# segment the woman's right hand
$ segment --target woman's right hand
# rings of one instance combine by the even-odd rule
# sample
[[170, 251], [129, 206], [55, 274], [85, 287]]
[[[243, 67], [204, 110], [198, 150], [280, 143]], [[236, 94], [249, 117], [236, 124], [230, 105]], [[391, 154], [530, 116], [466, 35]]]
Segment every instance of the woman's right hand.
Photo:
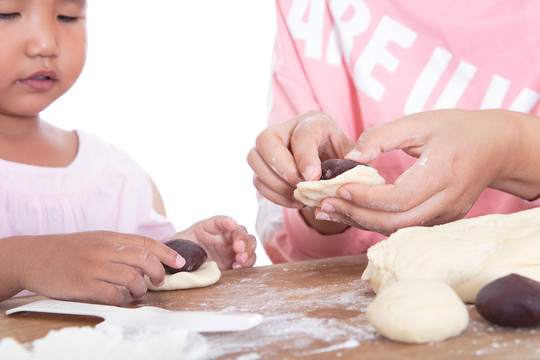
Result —
[[178, 269], [186, 262], [176, 252], [160, 242], [146, 237], [103, 231], [86, 232], [56, 235], [30, 236], [22, 236], [0, 239], [2, 250], [11, 245], [14, 272], [11, 274], [18, 279], [19, 290], [24, 289], [52, 298], [111, 304], [119, 304], [125, 299], [119, 286], [127, 288], [133, 298], [139, 298], [146, 292], [147, 288], [144, 278], [145, 273], [154, 284], [159, 285], [163, 282], [165, 273], [162, 263]]
[[334, 120], [327, 114], [317, 111], [309, 111], [286, 122], [269, 126], [257, 137], [255, 147], [248, 153], [248, 162], [254, 172], [254, 185], [261, 194], [269, 200], [284, 207], [301, 208], [305, 206], [296, 200], [293, 195], [294, 190], [299, 182], [319, 179], [321, 174], [321, 161], [332, 158], [342, 158], [354, 147], [355, 143], [345, 136]]

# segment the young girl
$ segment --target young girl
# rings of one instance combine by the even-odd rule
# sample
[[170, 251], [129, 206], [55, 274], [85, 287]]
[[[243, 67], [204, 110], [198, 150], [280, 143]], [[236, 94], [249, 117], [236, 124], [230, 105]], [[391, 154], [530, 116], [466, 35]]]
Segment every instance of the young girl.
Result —
[[73, 85], [83, 69], [86, 53], [86, 0], [0, 0], [0, 149], [0, 301], [26, 290], [49, 297], [112, 304], [119, 304], [124, 298], [118, 286], [127, 288], [133, 298], [141, 297], [147, 290], [143, 275], [147, 275], [156, 286], [164, 280], [163, 263], [175, 268], [181, 267], [186, 260], [160, 242], [176, 237], [195, 241], [205, 248], [211, 260], [216, 261], [221, 269], [254, 266], [256, 239], [229, 217], [217, 216], [199, 222], [177, 234], [173, 226], [165, 217], [164, 206], [157, 190], [147, 175], [133, 160], [117, 149], [95, 137], [80, 131], [64, 131], [41, 120], [39, 114]]

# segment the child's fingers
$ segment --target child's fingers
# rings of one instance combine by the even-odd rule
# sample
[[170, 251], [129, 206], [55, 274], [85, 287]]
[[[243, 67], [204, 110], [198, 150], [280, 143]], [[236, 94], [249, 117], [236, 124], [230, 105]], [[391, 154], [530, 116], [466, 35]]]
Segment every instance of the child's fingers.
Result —
[[141, 297], [146, 293], [147, 289], [146, 281], [144, 279], [142, 271], [132, 266], [116, 263], [110, 263], [103, 267], [103, 271], [99, 275], [99, 280], [107, 283], [119, 285], [125, 287], [135, 299]]
[[232, 234], [233, 242], [233, 250], [237, 253], [242, 253], [246, 252], [250, 254], [254, 252], [256, 247], [256, 240], [254, 236], [248, 233], [246, 228], [242, 226], [239, 226], [238, 230]]
[[[119, 288], [115, 284], [102, 281], [95, 280], [88, 283], [81, 284], [80, 289], [68, 290], [64, 290], [64, 292], [61, 296], [62, 299], [72, 300], [111, 305], [120, 305], [124, 299], [124, 296]], [[56, 294], [46, 294], [50, 297], [55, 298]], [[69, 293], [66, 295], [65, 291]]]
[[225, 232], [232, 232], [236, 230], [239, 226], [235, 220], [230, 217], [222, 215], [217, 215], [205, 220], [203, 220], [194, 225], [194, 227], [199, 225], [203, 232], [208, 234], [217, 235], [223, 234]]
[[257, 241], [254, 235], [248, 234], [247, 239], [247, 243], [246, 250], [250, 253], [254, 253], [256, 249], [257, 245]]
[[[161, 262], [173, 268], [181, 268], [185, 263], [185, 259], [169, 247], [160, 242], [147, 237], [120, 234], [113, 239], [120, 244], [131, 244], [147, 250]], [[148, 259], [142, 259], [142, 264], [146, 263]], [[140, 262], [137, 266], [141, 266]], [[140, 268], [144, 271], [143, 267]]]
[[[143, 279], [142, 274], [146, 274], [154, 285], [158, 285], [163, 281], [165, 274], [164, 268], [160, 260], [148, 250], [139, 246], [119, 245], [111, 255], [109, 263], [112, 265], [105, 267], [104, 272], [108, 275], [101, 275], [100, 279], [106, 281], [112, 282], [126, 287], [134, 294], [142, 295], [147, 290], [142, 288], [142, 284], [145, 284]], [[135, 269], [140, 269], [141, 274]]]
[[254, 252], [253, 255], [249, 257], [249, 259], [244, 263], [244, 267], [253, 267], [256, 261], [256, 255]]
[[246, 253], [242, 253], [244, 254], [237, 254], [235, 258], [236, 261], [232, 264], [233, 269], [245, 268], [252, 267], [255, 263], [256, 259], [256, 255], [257, 254], [253, 253], [249, 255]]
[[233, 246], [232, 244], [233, 249], [236, 254], [241, 254], [245, 252], [246, 252], [247, 246], [247, 244], [245, 240], [240, 238], [233, 240]]
[[120, 289], [116, 284], [96, 279], [92, 279], [88, 281], [79, 281], [74, 284], [65, 283], [61, 285], [60, 289], [46, 286], [46, 284], [42, 284], [45, 286], [39, 293], [50, 298], [56, 298], [66, 300], [70, 300], [111, 305], [120, 305], [124, 299], [124, 295]]
[[249, 267], [254, 265], [256, 257], [255, 258], [256, 241], [255, 236], [248, 234], [244, 237], [242, 236], [236, 239], [233, 244], [233, 249], [236, 253], [235, 258], [236, 262], [233, 264], [233, 268]]
[[[140, 269], [144, 275], [145, 273], [154, 285], [158, 285], [164, 280], [165, 272], [162, 263], [177, 268], [183, 266], [185, 260], [173, 250], [165, 245], [152, 239], [139, 236], [133, 236], [122, 234], [115, 234], [111, 242], [112, 246], [111, 250], [106, 253], [102, 259], [109, 264], [116, 264], [124, 267], [123, 273], [119, 268], [111, 269], [109, 265], [104, 267], [105, 272], [110, 275], [101, 275], [100, 279], [128, 287], [133, 294], [142, 296], [147, 289], [142, 289], [142, 275], [135, 269]], [[122, 284], [117, 282], [122, 280]], [[129, 274], [125, 272], [129, 270]]]

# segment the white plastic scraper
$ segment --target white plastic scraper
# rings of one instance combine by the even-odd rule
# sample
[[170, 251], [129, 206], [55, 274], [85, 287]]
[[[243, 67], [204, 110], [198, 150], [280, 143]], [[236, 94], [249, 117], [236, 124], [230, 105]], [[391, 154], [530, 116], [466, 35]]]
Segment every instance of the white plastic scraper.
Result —
[[137, 308], [125, 308], [113, 306], [54, 300], [40, 300], [6, 311], [7, 315], [23, 311], [92, 316], [100, 317], [105, 320], [98, 324], [95, 328], [103, 328], [115, 326], [134, 328], [147, 327], [156, 327], [180, 329], [195, 332], [222, 332], [247, 330], [259, 324], [263, 318], [261, 314], [249, 313], [209, 312], [187, 311], [173, 311], [151, 306], [145, 306]]

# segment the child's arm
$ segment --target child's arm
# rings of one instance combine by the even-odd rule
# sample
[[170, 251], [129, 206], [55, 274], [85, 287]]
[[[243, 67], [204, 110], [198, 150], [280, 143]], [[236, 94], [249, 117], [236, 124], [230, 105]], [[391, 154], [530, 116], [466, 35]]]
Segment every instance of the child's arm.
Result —
[[133, 298], [137, 298], [143, 295], [147, 289], [143, 275], [146, 274], [154, 284], [159, 285], [164, 279], [164, 269], [161, 262], [178, 269], [186, 261], [172, 250], [160, 242], [140, 236], [101, 231], [68, 234], [35, 236], [19, 236], [0, 239], [0, 301], [9, 298], [24, 289], [52, 298], [56, 298], [110, 304], [120, 304], [124, 298], [117, 285], [127, 288]]
[[256, 240], [254, 236], [248, 233], [245, 227], [240, 225], [230, 217], [224, 216], [215, 216], [208, 219], [200, 221], [194, 224], [189, 228], [176, 234], [174, 238], [181, 238], [194, 241], [203, 247], [208, 252], [208, 260], [215, 261], [221, 270], [234, 268], [235, 269], [249, 267], [254, 265], [256, 258], [255, 250], [256, 246]]

